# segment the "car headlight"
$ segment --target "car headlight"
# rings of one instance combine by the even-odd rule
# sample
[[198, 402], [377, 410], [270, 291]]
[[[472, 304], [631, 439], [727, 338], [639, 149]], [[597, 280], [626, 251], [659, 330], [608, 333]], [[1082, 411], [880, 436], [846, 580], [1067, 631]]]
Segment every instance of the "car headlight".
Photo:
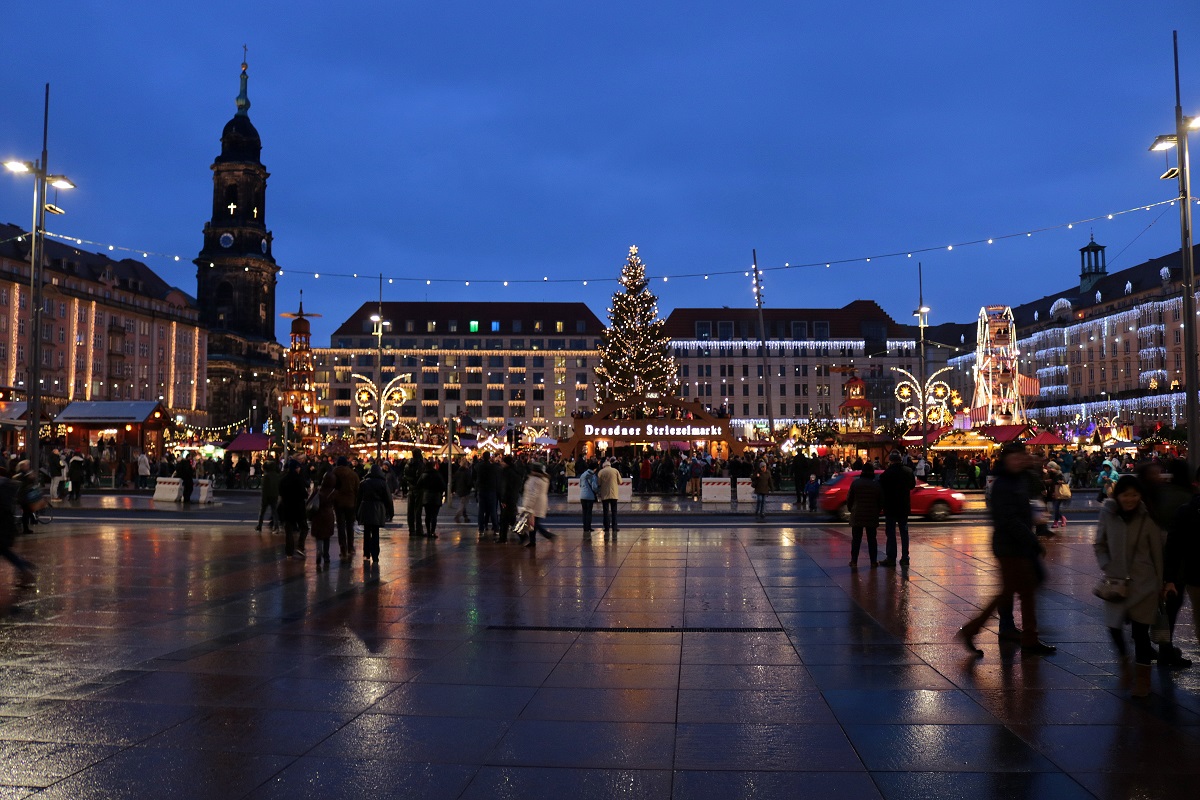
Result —
[[952, 498], [958, 501], [965, 501], [965, 495], [959, 492], [951, 493]]

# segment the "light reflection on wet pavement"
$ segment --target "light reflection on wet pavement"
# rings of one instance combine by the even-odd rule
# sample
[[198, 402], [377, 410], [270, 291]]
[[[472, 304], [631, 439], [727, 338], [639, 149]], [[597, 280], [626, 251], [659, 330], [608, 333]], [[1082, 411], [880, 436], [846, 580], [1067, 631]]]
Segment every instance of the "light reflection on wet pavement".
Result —
[[[788, 528], [783, 521], [731, 528], [623, 527], [618, 538], [581, 543], [577, 530], [531, 549], [478, 541], [473, 526], [442, 525], [437, 543], [387, 531], [378, 568], [333, 563], [333, 569], [281, 558], [281, 538], [229, 526], [59, 522], [17, 544], [41, 569], [36, 591], [0, 589], [0, 797], [362, 797], [364, 791], [426, 798], [543, 797], [1130, 797], [1185, 796], [1200, 772], [1200, 666], [1179, 673], [1155, 668], [1152, 697], [1133, 701], [1117, 685], [1115, 660], [1091, 586], [1096, 575], [1088, 525], [1074, 525], [1048, 544], [1050, 579], [1040, 596], [1042, 636], [1060, 647], [1054, 657], [1025, 657], [990, 630], [979, 636], [983, 660], [967, 658], [953, 634], [998, 584], [985, 527], [975, 522], [914, 528], [911, 568], [848, 569], [849, 532], [842, 526]], [[1197, 655], [1190, 613], [1184, 610], [1176, 635], [1186, 654]]]

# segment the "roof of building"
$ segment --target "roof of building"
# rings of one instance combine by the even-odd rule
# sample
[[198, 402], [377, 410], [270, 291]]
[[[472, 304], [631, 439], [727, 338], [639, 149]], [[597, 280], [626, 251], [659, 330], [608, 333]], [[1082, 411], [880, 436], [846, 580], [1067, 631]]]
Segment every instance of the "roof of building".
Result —
[[[1182, 272], [1180, 252], [1176, 251], [1137, 265], [1103, 275], [1086, 291], [1082, 291], [1079, 283], [1060, 291], [1017, 306], [1012, 307], [1015, 323], [1018, 329], [1047, 324], [1051, 318], [1051, 309], [1058, 300], [1065, 299], [1069, 302], [1074, 315], [1090, 316], [1097, 308], [1119, 302], [1124, 297], [1159, 288], [1164, 285], [1163, 270], [1167, 270], [1167, 283], [1179, 282]], [[1200, 256], [1200, 244], [1193, 249], [1196, 256]]]
[[[387, 301], [382, 303], [382, 317], [392, 324], [387, 335], [422, 334], [444, 335], [450, 333], [449, 322], [457, 323], [456, 335], [517, 334], [521, 336], [600, 335], [606, 327], [586, 304], [581, 302], [517, 302]], [[379, 303], [366, 302], [334, 332], [333, 336], [361, 336], [371, 329], [370, 317], [380, 312]], [[563, 332], [554, 330], [554, 322], [565, 322]], [[470, 331], [470, 322], [479, 322], [478, 330]], [[577, 321], [584, 322], [584, 331], [576, 330]], [[492, 331], [491, 322], [498, 323], [499, 330]], [[513, 322], [521, 322], [519, 331], [514, 330]], [[435, 331], [429, 331], [427, 325], [435, 322]], [[411, 332], [406, 328], [409, 322], [413, 323]], [[541, 329], [535, 330], [535, 323], [540, 323]]]
[[156, 410], [163, 414], [162, 407], [157, 401], [76, 401], [71, 403], [58, 414], [55, 421], [60, 424], [71, 422], [82, 424], [133, 423], [138, 424], [143, 423], [150, 419]]
[[[865, 337], [864, 323], [885, 324], [887, 337], [915, 337], [916, 327], [897, 323], [873, 300], [856, 300], [840, 308], [763, 308], [762, 315], [770, 338], [792, 339], [791, 322], [807, 322], [809, 326], [809, 338], [813, 338], [812, 323], [817, 322], [829, 322], [829, 339], [860, 339]], [[713, 337], [717, 337], [716, 322], [748, 321], [757, 337], [758, 308], [752, 306], [744, 308], [717, 307], [701, 308], [676, 308], [666, 319], [664, 332], [673, 339], [691, 339], [696, 337], [695, 323], [707, 321], [714, 324]]]
[[[133, 259], [114, 260], [103, 254], [89, 252], [76, 246], [47, 237], [45, 241], [46, 271], [65, 276], [74, 276], [84, 280], [98, 282], [108, 274], [114, 282], [116, 287], [134, 294], [162, 300], [174, 292], [182, 295], [190, 307], [196, 308], [196, 299], [188, 293], [167, 283], [147, 265]], [[31, 239], [25, 228], [9, 223], [0, 223], [0, 257], [29, 263]]]

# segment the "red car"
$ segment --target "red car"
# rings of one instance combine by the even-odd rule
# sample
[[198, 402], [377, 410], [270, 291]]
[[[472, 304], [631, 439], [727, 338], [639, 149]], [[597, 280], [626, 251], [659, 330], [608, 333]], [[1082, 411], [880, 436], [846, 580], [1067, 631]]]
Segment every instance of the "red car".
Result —
[[[942, 521], [953, 515], [962, 513], [965, 495], [960, 492], [927, 484], [918, 480], [916, 486], [911, 493], [911, 516], [923, 516], [934, 521]], [[850, 484], [860, 476], [858, 471], [847, 471], [834, 476], [820, 487], [819, 508], [844, 521], [849, 519], [849, 511], [846, 502]]]

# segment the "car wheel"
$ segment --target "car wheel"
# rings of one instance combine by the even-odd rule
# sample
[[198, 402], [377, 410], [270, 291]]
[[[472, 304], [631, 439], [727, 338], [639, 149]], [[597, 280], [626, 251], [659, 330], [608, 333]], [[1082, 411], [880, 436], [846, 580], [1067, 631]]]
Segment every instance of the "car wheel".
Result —
[[944, 521], [950, 517], [951, 511], [950, 505], [943, 501], [938, 501], [932, 504], [927, 514], [927, 518], [932, 521]]
[[849, 522], [851, 514], [850, 515], [850, 510], [847, 504], [842, 504], [834, 513], [834, 517], [841, 522]]

